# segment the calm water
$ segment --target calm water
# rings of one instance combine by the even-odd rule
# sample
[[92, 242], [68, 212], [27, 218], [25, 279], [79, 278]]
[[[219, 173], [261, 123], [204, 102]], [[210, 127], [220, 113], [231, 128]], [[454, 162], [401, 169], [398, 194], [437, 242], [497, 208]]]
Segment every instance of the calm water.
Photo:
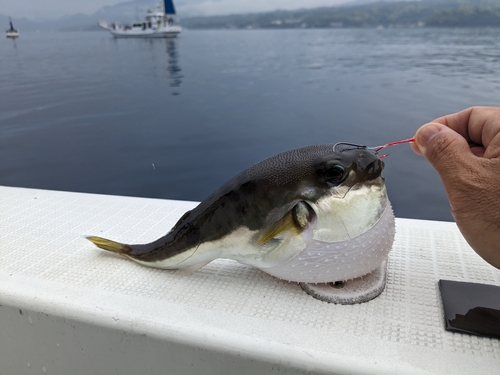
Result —
[[[500, 105], [500, 29], [405, 29], [369, 30], [314, 30], [184, 31], [177, 40], [116, 40], [104, 32], [58, 33], [23, 33], [17, 41], [0, 39], [0, 185], [174, 199], [201, 200], [226, 180], [259, 160], [285, 150], [318, 143], [345, 141], [376, 145], [412, 136], [420, 125], [436, 117], [474, 105]], [[451, 220], [448, 203], [437, 173], [405, 145], [390, 149], [384, 174], [396, 215], [400, 217]]]

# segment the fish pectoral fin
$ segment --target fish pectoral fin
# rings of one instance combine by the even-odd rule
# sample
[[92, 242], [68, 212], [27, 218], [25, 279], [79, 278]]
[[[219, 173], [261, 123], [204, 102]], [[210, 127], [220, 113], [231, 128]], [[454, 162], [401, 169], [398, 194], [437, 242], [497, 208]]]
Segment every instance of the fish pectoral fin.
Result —
[[211, 260], [209, 261], [200, 263], [189, 266], [183, 268], [179, 268], [176, 273], [177, 274], [181, 276], [185, 276], [193, 274], [194, 272], [211, 262]]
[[288, 234], [295, 236], [301, 233], [305, 229], [307, 228], [316, 215], [310, 205], [303, 201], [300, 201], [280, 219], [275, 223], [263, 230], [257, 241], [257, 245], [262, 245], [271, 240], [281, 235]]
[[257, 241], [257, 245], [262, 245], [275, 238], [287, 232], [292, 232], [292, 234], [299, 234], [300, 232], [296, 227], [294, 223], [290, 213], [287, 213], [284, 217], [269, 227], [265, 229], [259, 237]]
[[286, 234], [295, 235], [301, 234], [303, 230], [306, 229], [310, 222], [314, 219], [315, 215], [310, 205], [303, 201], [300, 201], [279, 220], [264, 230], [257, 240], [257, 245], [263, 245], [272, 239]]

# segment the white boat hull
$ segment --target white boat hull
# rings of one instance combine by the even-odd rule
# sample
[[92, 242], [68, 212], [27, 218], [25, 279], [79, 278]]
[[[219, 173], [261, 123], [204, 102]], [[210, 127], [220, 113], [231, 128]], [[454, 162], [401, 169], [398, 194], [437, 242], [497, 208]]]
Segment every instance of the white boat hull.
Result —
[[113, 36], [121, 38], [164, 38], [175, 37], [181, 32], [182, 28], [177, 26], [169, 27], [154, 29], [138, 30], [130, 29], [126, 30], [120, 29], [108, 29], [112, 34]]
[[[113, 22], [110, 23], [105, 21], [99, 22], [99, 25], [109, 31], [114, 37], [121, 38], [170, 38], [175, 37], [182, 31], [182, 27], [174, 23], [175, 19], [175, 14], [165, 14], [165, 6], [160, 3], [160, 6], [155, 9], [149, 9], [144, 22], [136, 22], [131, 25], [124, 25]], [[171, 4], [171, 11], [176, 12]]]
[[7, 31], [6, 33], [6, 37], [9, 38], [15, 38], [19, 37], [19, 33], [17, 31], [13, 32], [11, 31]]

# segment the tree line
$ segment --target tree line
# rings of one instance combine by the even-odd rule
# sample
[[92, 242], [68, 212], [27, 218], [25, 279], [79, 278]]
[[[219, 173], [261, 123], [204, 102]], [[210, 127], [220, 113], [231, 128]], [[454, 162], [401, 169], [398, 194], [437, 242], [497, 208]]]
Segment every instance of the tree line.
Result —
[[385, 2], [379, 2], [357, 6], [327, 7], [289, 11], [279, 11], [239, 15], [235, 15], [187, 18], [183, 20], [183, 26], [196, 29], [214, 29], [229, 28], [233, 29], [258, 28], [276, 29], [291, 28], [371, 27], [496, 27], [500, 26], [500, 0], [460, 0], [456, 1], [448, 0], [437, 1], [417, 1], [389, 3]]

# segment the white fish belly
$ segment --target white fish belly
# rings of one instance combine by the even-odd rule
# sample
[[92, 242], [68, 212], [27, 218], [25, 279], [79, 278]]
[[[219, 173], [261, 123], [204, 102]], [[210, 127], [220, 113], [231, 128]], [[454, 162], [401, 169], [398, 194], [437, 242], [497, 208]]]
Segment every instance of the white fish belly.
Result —
[[281, 265], [268, 268], [261, 268], [264, 272], [281, 279], [297, 282], [320, 283], [343, 281], [363, 276], [371, 272], [381, 265], [391, 250], [395, 234], [395, 218], [390, 204], [388, 200], [385, 210], [375, 225], [367, 231], [352, 239], [336, 242], [326, 242], [310, 239], [305, 249], [288, 261]]

